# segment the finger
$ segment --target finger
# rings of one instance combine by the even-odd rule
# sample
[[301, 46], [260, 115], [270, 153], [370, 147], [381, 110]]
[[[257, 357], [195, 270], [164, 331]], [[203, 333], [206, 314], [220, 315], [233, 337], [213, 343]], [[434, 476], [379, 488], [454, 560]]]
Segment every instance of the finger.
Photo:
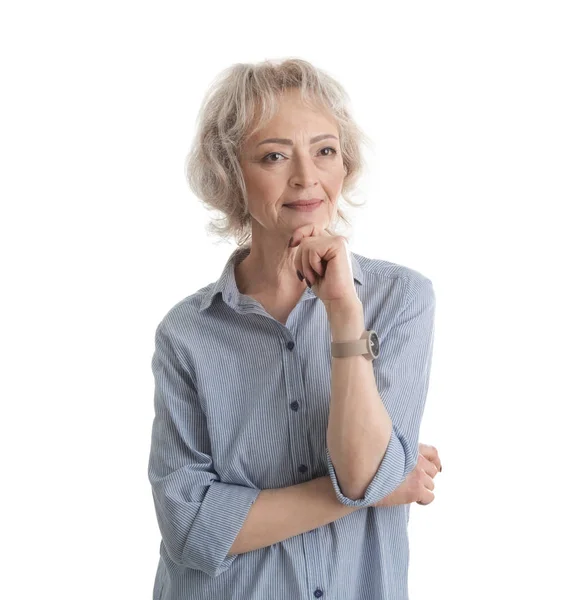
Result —
[[309, 260], [310, 249], [302, 243], [298, 250], [296, 258], [296, 263], [298, 266], [297, 268], [303, 273], [304, 277], [308, 280], [307, 285], [309, 282], [311, 286], [318, 282], [318, 277], [317, 273], [313, 270]]
[[304, 238], [308, 237], [312, 237], [321, 234], [322, 230], [319, 226], [310, 223], [297, 228], [293, 233], [291, 240], [291, 244], [288, 245], [291, 247], [296, 247], [301, 243]]
[[421, 494], [421, 495], [420, 499], [415, 502], [420, 505], [425, 506], [429, 504], [435, 499], [435, 495], [433, 493], [426, 489], [424, 489]]
[[432, 478], [434, 478], [439, 472], [439, 470], [433, 463], [429, 462], [427, 468], [424, 469], [425, 473], [426, 473]]
[[429, 474], [430, 477], [434, 477], [439, 471], [438, 467], [424, 456], [421, 454], [419, 454], [418, 464], [425, 472]]
[[[323, 258], [330, 246], [321, 253], [319, 244], [314, 243], [310, 238], [323, 235], [324, 230], [317, 226], [312, 226], [308, 225], [297, 229], [294, 234], [294, 238], [291, 247], [297, 247], [297, 251], [295, 257], [295, 268], [301, 272], [311, 285], [318, 284], [324, 276], [326, 271], [327, 261]], [[311, 236], [305, 235], [309, 233], [313, 234]], [[309, 226], [309, 230], [304, 228]]]
[[422, 485], [429, 490], [434, 490], [435, 486], [435, 484], [433, 478], [426, 473], [423, 473], [422, 478]]
[[318, 283], [320, 279], [318, 275], [312, 268], [309, 261], [308, 257], [309, 251], [304, 249], [301, 245], [298, 250], [297, 254], [295, 258], [295, 263], [296, 269], [300, 271], [306, 280], [306, 284], [310, 286], [311, 288]]
[[326, 229], [322, 229], [320, 226], [312, 224], [306, 224], [296, 229], [291, 237], [289, 241], [289, 247], [296, 247], [304, 238], [309, 237], [323, 236], [326, 237], [335, 237]]
[[319, 277], [323, 277], [325, 269], [324, 268], [323, 261], [319, 254], [314, 247], [308, 250], [308, 254], [309, 262], [311, 267], [316, 273]]
[[319, 252], [311, 243], [306, 244], [301, 244], [300, 249], [300, 256], [296, 259], [300, 261], [300, 269], [304, 275], [312, 285], [319, 283], [320, 279], [324, 276], [324, 269]]
[[437, 450], [434, 446], [425, 444], [419, 443], [419, 452], [426, 458], [434, 464], [435, 464], [438, 470], [441, 471], [441, 461]]
[[312, 284], [313, 284], [315, 280], [314, 273], [311, 268], [304, 252], [306, 244], [302, 243], [305, 238], [304, 233], [304, 227], [303, 227], [296, 230], [293, 235], [290, 245], [291, 248], [296, 248], [296, 252], [294, 258], [294, 262], [295, 270], [301, 272], [303, 276]]
[[304, 272], [303, 270], [304, 268], [302, 264], [302, 253], [303, 249], [302, 246], [298, 246], [296, 253], [294, 257], [294, 265], [297, 272], [297, 276], [298, 276], [298, 272], [300, 272], [304, 278]]

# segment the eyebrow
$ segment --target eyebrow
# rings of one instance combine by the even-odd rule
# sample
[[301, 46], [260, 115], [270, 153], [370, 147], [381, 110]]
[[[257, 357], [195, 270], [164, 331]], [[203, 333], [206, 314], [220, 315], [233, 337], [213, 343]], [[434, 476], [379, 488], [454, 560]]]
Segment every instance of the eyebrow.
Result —
[[[293, 146], [292, 140], [284, 138], [269, 138], [260, 142], [257, 146], [268, 143], [276, 143]], [[310, 143], [313, 144], [324, 139], [331, 138], [338, 140], [338, 138], [331, 134], [321, 134], [310, 139]]]

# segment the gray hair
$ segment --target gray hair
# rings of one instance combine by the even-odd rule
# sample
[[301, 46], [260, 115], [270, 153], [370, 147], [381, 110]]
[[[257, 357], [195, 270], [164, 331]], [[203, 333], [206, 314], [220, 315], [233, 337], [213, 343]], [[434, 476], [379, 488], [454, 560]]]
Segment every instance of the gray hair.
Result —
[[[352, 201], [351, 194], [366, 165], [361, 150], [362, 143], [369, 145], [370, 140], [354, 121], [349, 110], [350, 98], [342, 86], [328, 74], [304, 60], [303, 59], [269, 60], [255, 64], [237, 63], [222, 71], [213, 81], [205, 95], [196, 121], [197, 130], [185, 164], [186, 177], [189, 187], [208, 209], [220, 211], [224, 216], [209, 222], [207, 232], [227, 240], [234, 238], [238, 246], [250, 245], [251, 241], [251, 216], [249, 212], [246, 188], [240, 162], [240, 150], [245, 141], [272, 118], [276, 113], [280, 96], [288, 89], [299, 89], [301, 98], [308, 107], [327, 109], [336, 120], [339, 131], [340, 146], [346, 173], [343, 183], [342, 196], [346, 203], [354, 207], [363, 206]], [[337, 206], [335, 222], [328, 227], [328, 231], [335, 234], [334, 226], [340, 222], [351, 225], [345, 213]]]

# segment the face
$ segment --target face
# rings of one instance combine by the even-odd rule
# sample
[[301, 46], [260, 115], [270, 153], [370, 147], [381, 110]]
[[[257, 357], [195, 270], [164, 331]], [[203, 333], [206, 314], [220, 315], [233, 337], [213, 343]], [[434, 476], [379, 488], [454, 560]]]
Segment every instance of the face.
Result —
[[[247, 189], [249, 211], [253, 219], [253, 238], [260, 226], [265, 231], [279, 233], [285, 237], [290, 236], [296, 228], [307, 223], [315, 223], [323, 228], [328, 227], [335, 218], [338, 198], [341, 192], [345, 173], [340, 147], [338, 129], [331, 115], [310, 109], [301, 102], [298, 91], [290, 91], [282, 97], [279, 110], [270, 122], [246, 141], [241, 153], [241, 165]], [[292, 209], [284, 204], [306, 199], [318, 199], [323, 200], [318, 207], [309, 212]], [[262, 142], [270, 138], [282, 138], [288, 141]]]

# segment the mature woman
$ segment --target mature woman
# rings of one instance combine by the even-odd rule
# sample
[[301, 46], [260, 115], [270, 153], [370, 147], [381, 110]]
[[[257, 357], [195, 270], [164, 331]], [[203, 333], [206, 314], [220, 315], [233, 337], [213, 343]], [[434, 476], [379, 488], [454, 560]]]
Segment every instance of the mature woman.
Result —
[[218, 279], [173, 306], [156, 329], [152, 367], [155, 380], [155, 413], [148, 473], [162, 539], [153, 599], [196, 600], [328, 598], [334, 600], [406, 600], [409, 548], [407, 530], [410, 504], [433, 501], [433, 479], [442, 466], [435, 448], [417, 442], [427, 393], [433, 345], [435, 299], [431, 280], [412, 268], [350, 252], [347, 238], [334, 229], [341, 220], [348, 223], [338, 204], [340, 195], [351, 205], [348, 195], [361, 171], [361, 143], [365, 137], [349, 115], [347, 93], [331, 77], [302, 59], [233, 65], [215, 81], [204, 100], [197, 133], [187, 164], [188, 179], [195, 194], [225, 219], [209, 228], [237, 244]]

